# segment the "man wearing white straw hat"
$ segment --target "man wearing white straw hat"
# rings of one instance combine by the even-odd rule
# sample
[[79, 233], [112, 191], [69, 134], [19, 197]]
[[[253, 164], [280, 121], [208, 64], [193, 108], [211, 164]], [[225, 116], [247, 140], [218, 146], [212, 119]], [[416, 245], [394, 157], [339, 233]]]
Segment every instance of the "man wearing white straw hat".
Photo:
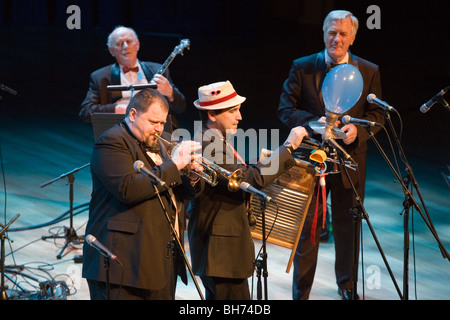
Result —
[[[188, 213], [189, 219], [188, 231], [193, 271], [197, 275], [201, 277], [206, 293], [206, 300], [250, 300], [248, 278], [252, 275], [254, 268], [255, 251], [250, 230], [251, 219], [247, 209], [250, 196], [239, 188], [231, 192], [229, 186], [229, 179], [219, 175], [219, 180], [216, 186], [205, 184], [205, 188], [201, 195], [192, 202]], [[295, 161], [291, 152], [300, 145], [307, 132], [303, 127], [293, 128], [284, 145], [275, 150], [266, 162], [259, 162], [255, 165], [247, 165], [226, 138], [237, 133], [239, 123], [242, 119], [240, 109], [246, 98], [238, 95], [230, 81], [223, 81], [200, 87], [198, 91], [199, 99], [193, 103], [201, 112], [202, 123], [203, 157], [212, 160], [226, 170], [233, 173], [239, 170], [243, 172], [243, 180], [259, 190], [268, 185], [286, 170], [295, 165]], [[275, 170], [264, 171], [268, 166], [275, 167]]]

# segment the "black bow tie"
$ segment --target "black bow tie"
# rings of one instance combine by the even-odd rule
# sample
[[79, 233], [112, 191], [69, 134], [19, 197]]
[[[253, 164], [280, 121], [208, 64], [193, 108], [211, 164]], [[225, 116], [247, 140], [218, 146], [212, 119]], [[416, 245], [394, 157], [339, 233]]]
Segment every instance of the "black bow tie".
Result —
[[159, 144], [153, 145], [155, 146], [150, 146], [146, 144], [142, 144], [144, 145], [144, 149], [149, 152], [157, 154], [161, 153], [160, 152], [160, 148]]
[[341, 64], [348, 64], [346, 63], [337, 63], [332, 62], [328, 63], [328, 68], [327, 70], [328, 72], [335, 67]]
[[123, 70], [124, 74], [125, 74], [131, 71], [136, 72], [140, 71], [139, 70], [139, 67], [135, 67], [131, 68], [124, 67]]

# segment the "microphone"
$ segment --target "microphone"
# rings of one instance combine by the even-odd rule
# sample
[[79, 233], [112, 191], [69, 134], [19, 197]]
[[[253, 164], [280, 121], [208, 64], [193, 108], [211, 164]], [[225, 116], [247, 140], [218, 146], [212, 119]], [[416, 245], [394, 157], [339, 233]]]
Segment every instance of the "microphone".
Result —
[[17, 91], [6, 86], [7, 85], [0, 84], [0, 89], [13, 95], [17, 95], [18, 93]]
[[139, 160], [137, 160], [134, 164], [134, 169], [139, 172], [143, 173], [149, 177], [152, 181], [154, 183], [161, 186], [165, 187], [166, 185], [165, 181], [162, 180], [158, 177], [152, 172], [146, 168], [143, 162]]
[[242, 182], [240, 185], [240, 189], [246, 192], [253, 194], [257, 196], [263, 200], [267, 202], [270, 202], [275, 203], [275, 202], [272, 197], [271, 197], [267, 195], [263, 192], [255, 188], [248, 183], [246, 182]]
[[335, 140], [332, 136], [331, 134], [326, 134], [323, 136], [323, 140], [327, 142], [339, 152], [344, 159], [352, 162], [356, 164], [356, 163], [352, 158]]
[[375, 94], [372, 93], [367, 96], [367, 100], [369, 103], [376, 104], [381, 107], [385, 110], [391, 111], [395, 111], [395, 108], [394, 108], [387, 103], [377, 98]]
[[429, 111], [433, 105], [443, 100], [442, 98], [443, 96], [447, 91], [450, 87], [448, 87], [442, 90], [428, 101], [421, 106], [420, 111], [423, 113], [425, 113]]
[[99, 251], [104, 257], [109, 259], [113, 261], [118, 261], [117, 256], [112, 253], [105, 247], [92, 235], [88, 234], [85, 238], [86, 242], [91, 246]]
[[366, 127], [382, 126], [379, 123], [367, 120], [354, 118], [348, 115], [346, 115], [342, 118], [342, 122], [345, 124], [353, 124], [360, 125]]

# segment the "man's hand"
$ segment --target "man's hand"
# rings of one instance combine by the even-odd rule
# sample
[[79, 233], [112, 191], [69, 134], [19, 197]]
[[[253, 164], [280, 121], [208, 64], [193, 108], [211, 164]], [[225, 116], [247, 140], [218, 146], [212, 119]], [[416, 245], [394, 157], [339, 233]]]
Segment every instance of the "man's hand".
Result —
[[343, 142], [347, 145], [351, 144], [352, 143], [356, 140], [357, 136], [357, 130], [356, 126], [352, 124], [349, 124], [342, 127], [342, 131], [346, 132], [345, 133], [345, 137], [343, 140]]
[[156, 83], [158, 85], [157, 90], [158, 91], [163, 95], [171, 102], [174, 100], [173, 93], [173, 88], [167, 78], [159, 74], [156, 74], [153, 79], [152, 81]]
[[196, 161], [200, 161], [201, 155], [195, 153], [202, 148], [200, 143], [195, 141], [184, 141], [177, 145], [172, 152], [172, 157], [170, 157], [180, 171], [189, 165], [190, 165], [190, 168], [196, 170], [201, 170], [195, 162]]
[[306, 129], [304, 127], [300, 126], [299, 126], [292, 129], [286, 141], [287, 142], [291, 144], [294, 150], [296, 150], [300, 145], [305, 137], [308, 137], [308, 133]]

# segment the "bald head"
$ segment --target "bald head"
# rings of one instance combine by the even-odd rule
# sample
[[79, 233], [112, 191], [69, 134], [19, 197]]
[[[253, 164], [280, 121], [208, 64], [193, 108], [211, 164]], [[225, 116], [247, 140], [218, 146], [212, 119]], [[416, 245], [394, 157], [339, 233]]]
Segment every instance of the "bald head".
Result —
[[138, 37], [136, 33], [133, 29], [121, 26], [115, 28], [111, 34], [108, 37], [107, 45], [111, 54], [116, 60], [118, 64], [124, 67], [134, 67], [137, 61], [137, 57], [140, 47], [140, 43]]

